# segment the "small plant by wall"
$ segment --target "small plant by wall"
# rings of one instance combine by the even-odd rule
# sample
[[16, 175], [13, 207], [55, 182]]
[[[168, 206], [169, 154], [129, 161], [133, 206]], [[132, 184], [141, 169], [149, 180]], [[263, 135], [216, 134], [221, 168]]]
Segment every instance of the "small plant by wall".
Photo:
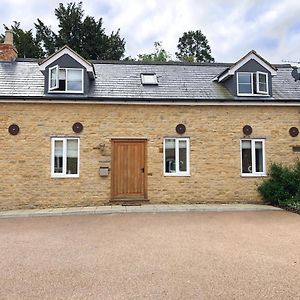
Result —
[[277, 163], [273, 163], [270, 167], [269, 174], [269, 178], [263, 181], [261, 185], [258, 186], [258, 191], [262, 196], [265, 201], [271, 204], [300, 212], [300, 161], [297, 161], [294, 165], [290, 166], [286, 166]]

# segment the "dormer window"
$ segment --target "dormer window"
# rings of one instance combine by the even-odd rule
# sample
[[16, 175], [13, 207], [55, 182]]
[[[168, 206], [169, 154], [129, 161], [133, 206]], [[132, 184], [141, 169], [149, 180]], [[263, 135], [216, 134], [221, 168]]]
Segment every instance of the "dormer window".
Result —
[[266, 95], [270, 94], [269, 93], [268, 86], [268, 74], [263, 72], [238, 72], [237, 75], [237, 94], [240, 96]]
[[49, 92], [56, 92], [77, 93], [83, 93], [83, 69], [75, 68], [60, 68], [57, 64], [56, 66], [49, 68]]
[[247, 54], [235, 63], [228, 67], [224, 70], [218, 75], [213, 78], [213, 81], [216, 82], [223, 83], [233, 97], [242, 97], [239, 99], [243, 99], [243, 97], [250, 97], [263, 98], [272, 97], [272, 78], [277, 75], [277, 68], [273, 65], [272, 65], [262, 57], [253, 50]]
[[143, 85], [158, 85], [157, 77], [156, 74], [152, 73], [150, 74], [141, 74], [141, 81]]

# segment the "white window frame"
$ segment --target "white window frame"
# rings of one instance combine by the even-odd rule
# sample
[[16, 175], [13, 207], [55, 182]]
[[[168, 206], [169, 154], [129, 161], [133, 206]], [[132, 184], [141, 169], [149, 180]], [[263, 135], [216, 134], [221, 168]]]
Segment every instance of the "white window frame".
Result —
[[[256, 71], [258, 72], [237, 72], [236, 81], [237, 95], [240, 96], [269, 96], [269, 92], [268, 79], [269, 74], [264, 72]], [[251, 93], [241, 93], [239, 90], [239, 74], [250, 74], [251, 76]], [[267, 76], [266, 77], [266, 79], [267, 91], [260, 91], [259, 88], [259, 74]], [[256, 82], [254, 83], [254, 79], [253, 77], [254, 73], [256, 76]], [[254, 84], [256, 85], [256, 93], [254, 93]]]
[[[59, 68], [59, 66], [57, 64], [56, 66], [49, 68], [49, 76], [48, 81], [49, 85], [48, 92], [55, 93], [83, 93], [84, 91], [84, 74], [83, 69], [79, 68]], [[78, 91], [70, 90], [67, 89], [68, 71], [69, 70], [80, 70], [81, 72], [81, 90]], [[61, 70], [65, 70], [66, 72], [66, 83], [65, 90], [62, 91], [58, 90], [54, 90], [58, 88], [59, 88], [59, 71]], [[55, 87], [51, 87], [51, 70], [54, 70], [52, 69], [57, 69], [56, 73], [57, 79], [56, 83], [57, 83]]]
[[[71, 137], [55, 137], [51, 138], [51, 177], [54, 178], [75, 178], [79, 177], [80, 165], [80, 140], [79, 138]], [[67, 140], [77, 140], [78, 142], [78, 152], [77, 157], [78, 161], [77, 168], [77, 174], [67, 174], [67, 169], [66, 171], [67, 165]], [[63, 143], [63, 172], [61, 173], [55, 173], [54, 170], [55, 150], [55, 142], [58, 141], [62, 141]]]
[[[51, 91], [58, 88], [59, 86], [59, 68], [57, 64], [56, 66], [49, 68], [49, 91]], [[52, 88], [51, 83], [51, 75], [53, 70], [55, 70], [55, 84]]]
[[[164, 176], [190, 176], [190, 138], [167, 137], [166, 137], [165, 137], [163, 141], [163, 164]], [[166, 140], [168, 140], [169, 139], [174, 139], [175, 141], [175, 164], [176, 168], [175, 172], [171, 173], [166, 172], [166, 159], [165, 155], [166, 149]], [[180, 171], [179, 168], [179, 142], [182, 141], [186, 141], [186, 157], [187, 163], [186, 161], [187, 166], [187, 170], [185, 171]]]
[[[268, 74], [264, 72], [258, 72], [260, 71], [256, 72], [256, 88], [258, 93], [261, 94], [268, 94], [269, 89], [268, 86]], [[266, 78], [266, 91], [261, 91], [259, 88], [259, 75], [264, 75]]]
[[[244, 177], [257, 177], [266, 176], [266, 162], [265, 143], [265, 139], [241, 139], [240, 142], [240, 152], [241, 172], [241, 176]], [[242, 152], [242, 142], [244, 141], [250, 141], [251, 143], [251, 148], [252, 172], [250, 173], [243, 173], [243, 169]], [[255, 142], [262, 142], [263, 163], [263, 171], [261, 172], [256, 172], [256, 166], [255, 147]]]
[[[158, 85], [158, 82], [157, 77], [155, 73], [142, 73], [141, 76], [141, 83], [144, 85]], [[149, 76], [153, 77], [154, 81], [153, 79], [153, 82], [146, 82], [146, 77], [151, 77]]]

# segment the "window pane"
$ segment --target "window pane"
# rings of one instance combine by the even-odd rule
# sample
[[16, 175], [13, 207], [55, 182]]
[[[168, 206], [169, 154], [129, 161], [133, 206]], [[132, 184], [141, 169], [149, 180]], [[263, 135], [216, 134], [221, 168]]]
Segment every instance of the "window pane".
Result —
[[187, 142], [183, 140], [179, 140], [179, 171], [187, 171]]
[[251, 141], [242, 141], [242, 173], [252, 173], [252, 163], [251, 146]]
[[59, 69], [59, 79], [61, 80], [65, 80], [66, 78], [66, 70], [64, 69]]
[[82, 71], [80, 70], [76, 70], [68, 69], [68, 81], [81, 81], [82, 77]]
[[243, 141], [242, 142], [242, 148], [245, 149], [251, 149], [251, 141], [249, 140], [245, 140]]
[[55, 88], [57, 84], [57, 68], [54, 68], [50, 70], [50, 88]]
[[142, 74], [142, 83], [145, 84], [157, 84], [157, 79], [156, 74]]
[[54, 173], [63, 173], [63, 141], [55, 141], [54, 150]]
[[257, 142], [259, 141], [255, 142], [255, 164], [256, 172], [263, 172], [263, 146], [261, 141]]
[[240, 73], [238, 75], [238, 82], [241, 83], [247, 84], [251, 84], [251, 74], [249, 73], [244, 74]]
[[267, 93], [268, 92], [267, 89], [267, 74], [264, 74], [258, 73], [258, 85], [259, 91], [257, 92], [263, 92]]
[[250, 84], [239, 84], [239, 93], [244, 93], [251, 94], [252, 92], [252, 85]]
[[168, 173], [172, 173], [176, 172], [175, 147], [175, 139], [166, 139], [165, 142], [165, 172]]
[[251, 77], [251, 73], [238, 73], [238, 92], [240, 93], [251, 94], [252, 92], [252, 86]]
[[66, 89], [66, 70], [64, 69], [59, 69], [59, 83], [58, 90], [61, 91], [65, 91]]
[[67, 76], [68, 76], [67, 81], [67, 90], [70, 91], [81, 91], [82, 89], [82, 70], [74, 70], [68, 69]]
[[267, 80], [267, 76], [264, 74], [259, 74], [259, 83], [262, 83], [266, 84]]
[[264, 83], [259, 83], [259, 91], [262, 92], [267, 92], [267, 85]]
[[77, 82], [73, 81], [74, 82], [67, 82], [67, 90], [70, 91], [81, 91], [82, 89], [82, 84], [81, 82]]
[[67, 174], [78, 174], [78, 140], [76, 139], [71, 139], [67, 140]]

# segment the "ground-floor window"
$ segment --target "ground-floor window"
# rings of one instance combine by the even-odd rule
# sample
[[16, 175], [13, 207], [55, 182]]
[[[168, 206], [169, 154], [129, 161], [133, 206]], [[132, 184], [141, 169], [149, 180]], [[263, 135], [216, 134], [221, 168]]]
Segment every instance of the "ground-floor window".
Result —
[[164, 138], [164, 175], [169, 176], [189, 176], [189, 138]]
[[265, 139], [241, 139], [241, 174], [244, 176], [259, 176], [266, 175], [265, 168]]
[[52, 146], [51, 152], [52, 156], [51, 163], [51, 177], [79, 177], [79, 138], [52, 138], [51, 142]]

